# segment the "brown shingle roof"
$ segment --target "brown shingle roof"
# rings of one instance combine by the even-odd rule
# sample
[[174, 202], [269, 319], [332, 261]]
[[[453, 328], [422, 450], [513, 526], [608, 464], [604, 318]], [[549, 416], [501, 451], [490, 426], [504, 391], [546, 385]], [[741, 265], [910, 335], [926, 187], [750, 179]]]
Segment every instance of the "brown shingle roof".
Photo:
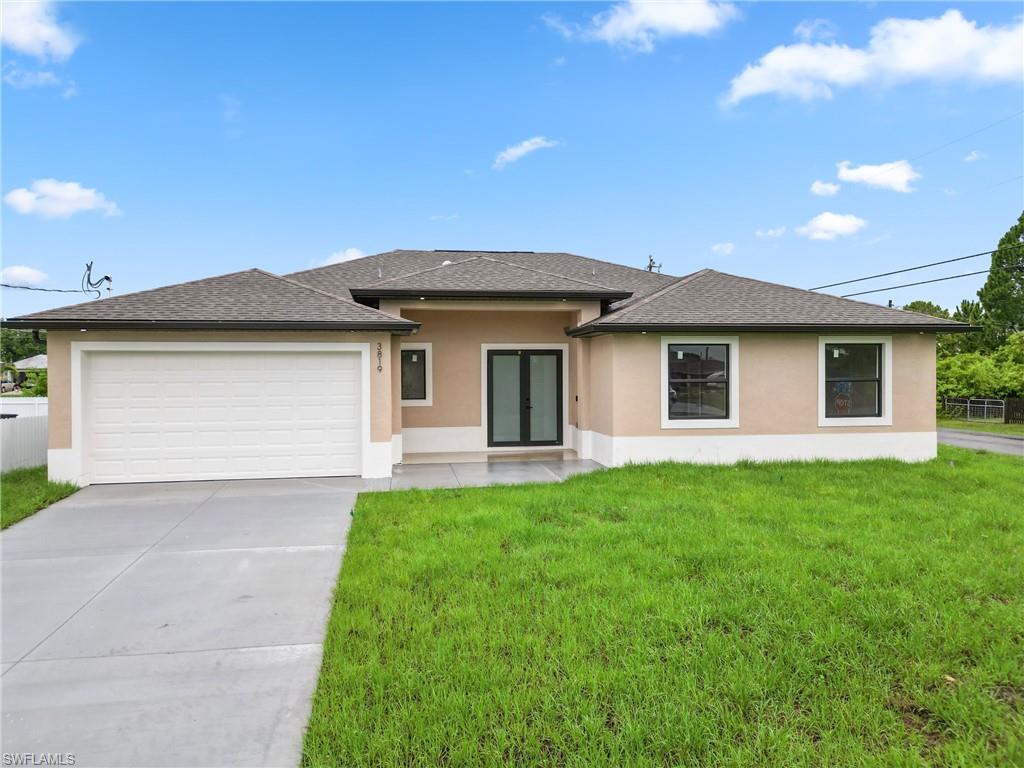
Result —
[[601, 285], [507, 262], [491, 256], [473, 255], [457, 261], [449, 261], [401, 276], [380, 280], [368, 286], [351, 288], [352, 296], [380, 297], [406, 295], [445, 296], [535, 296], [603, 298], [609, 300], [626, 298], [631, 294], [627, 291], [611, 289]]
[[439, 266], [445, 261], [458, 262], [473, 258], [482, 257], [600, 286], [610, 290], [632, 293], [634, 298], [648, 294], [673, 282], [675, 277], [562, 252], [503, 251], [394, 250], [328, 266], [292, 273], [287, 277], [335, 293], [348, 295], [350, 289], [368, 287], [380, 282]]
[[243, 271], [49, 310], [11, 319], [10, 326], [53, 328], [64, 327], [123, 327], [241, 328], [366, 329], [412, 331], [418, 323], [392, 316], [335, 295], [259, 269]]
[[744, 329], [866, 329], [956, 331], [970, 330], [971, 326], [922, 314], [909, 312], [705, 269], [675, 280], [669, 285], [642, 298], [624, 303], [618, 309], [574, 329], [570, 335], [585, 335], [602, 332], [635, 331], [646, 328], [659, 329], [735, 328]]

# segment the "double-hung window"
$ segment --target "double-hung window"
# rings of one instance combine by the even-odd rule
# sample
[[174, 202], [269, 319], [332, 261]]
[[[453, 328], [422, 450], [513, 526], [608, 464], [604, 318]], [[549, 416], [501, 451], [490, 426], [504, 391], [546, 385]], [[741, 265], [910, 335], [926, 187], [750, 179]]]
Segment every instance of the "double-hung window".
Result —
[[401, 345], [400, 355], [401, 359], [401, 406], [423, 406], [432, 404], [432, 351], [430, 343], [421, 342]]
[[819, 341], [819, 426], [884, 425], [891, 424], [891, 402], [892, 394], [891, 371], [891, 337], [822, 337]]
[[662, 428], [706, 428], [738, 426], [737, 377], [737, 358], [738, 340], [734, 337], [662, 337]]

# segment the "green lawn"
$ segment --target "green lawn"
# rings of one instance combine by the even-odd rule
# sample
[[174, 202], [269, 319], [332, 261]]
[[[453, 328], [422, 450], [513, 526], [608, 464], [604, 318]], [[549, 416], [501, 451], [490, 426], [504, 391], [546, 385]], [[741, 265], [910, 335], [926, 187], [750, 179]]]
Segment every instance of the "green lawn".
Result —
[[51, 482], [47, 479], [47, 467], [41, 466], [14, 470], [0, 474], [0, 529], [4, 529], [67, 496], [76, 491], [78, 487], [71, 483]]
[[326, 637], [324, 660], [304, 749], [304, 765], [839, 766], [1024, 765], [1024, 471], [1019, 459], [940, 446], [939, 460], [917, 466], [885, 461], [703, 467], [665, 464], [603, 471], [555, 485], [366, 494], [359, 497]]
[[986, 432], [1024, 437], [1024, 424], [1007, 424], [991, 421], [984, 422], [980, 421], [970, 421], [963, 419], [955, 419], [939, 417], [937, 423], [939, 428], [973, 431]]

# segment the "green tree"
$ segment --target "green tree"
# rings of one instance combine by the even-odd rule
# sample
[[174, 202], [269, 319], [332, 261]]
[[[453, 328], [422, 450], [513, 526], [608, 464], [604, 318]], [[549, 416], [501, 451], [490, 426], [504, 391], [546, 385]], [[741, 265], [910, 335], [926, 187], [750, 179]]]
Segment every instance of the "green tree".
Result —
[[945, 319], [949, 319], [950, 315], [947, 310], [932, 302], [925, 300], [917, 300], [909, 302], [902, 307], [903, 310], [932, 316]]
[[1024, 243], [1024, 211], [1015, 223], [998, 242], [997, 251], [991, 255], [990, 271], [985, 283], [978, 293], [984, 311], [986, 330], [986, 338], [991, 348], [999, 347], [1011, 333], [1024, 330]]
[[[981, 351], [988, 348], [989, 341], [985, 332], [946, 334], [940, 343], [942, 353], [947, 355]], [[985, 324], [985, 316], [983, 308], [980, 302], [964, 298], [952, 313], [952, 320], [983, 328]]]
[[46, 347], [45, 332], [40, 331], [40, 341], [36, 341], [31, 331], [4, 328], [0, 328], [0, 360], [7, 362], [12, 362], [36, 355], [46, 353]]

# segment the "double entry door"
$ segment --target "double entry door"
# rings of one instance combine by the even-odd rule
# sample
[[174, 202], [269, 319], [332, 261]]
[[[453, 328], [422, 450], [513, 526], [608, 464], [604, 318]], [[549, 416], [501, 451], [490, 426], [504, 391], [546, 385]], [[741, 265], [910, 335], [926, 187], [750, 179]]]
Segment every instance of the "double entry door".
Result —
[[563, 440], [563, 350], [504, 349], [498, 350], [487, 350], [487, 383], [488, 445], [493, 447], [561, 445]]

